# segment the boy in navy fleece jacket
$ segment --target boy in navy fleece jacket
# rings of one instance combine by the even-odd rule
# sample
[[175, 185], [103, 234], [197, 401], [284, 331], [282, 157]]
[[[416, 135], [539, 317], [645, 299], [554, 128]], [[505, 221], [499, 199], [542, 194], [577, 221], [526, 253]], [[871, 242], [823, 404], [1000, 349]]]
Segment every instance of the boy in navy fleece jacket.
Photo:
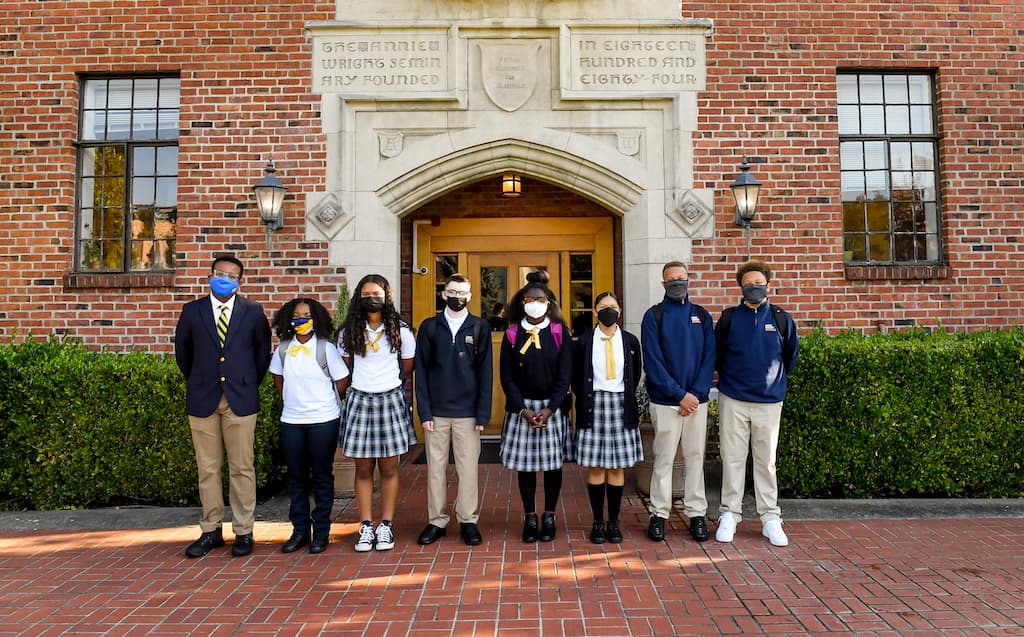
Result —
[[723, 481], [719, 523], [715, 539], [721, 542], [731, 542], [741, 518], [748, 448], [752, 450], [756, 506], [762, 522], [762, 533], [775, 546], [786, 546], [789, 540], [782, 528], [776, 474], [776, 454], [783, 403], [786, 394], [788, 375], [797, 363], [799, 345], [796, 326], [790, 315], [768, 301], [772, 270], [765, 262], [753, 260], [741, 265], [735, 277], [742, 290], [743, 300], [738, 306], [725, 309], [716, 327], [717, 365], [719, 376], [720, 447], [723, 465]]
[[647, 536], [654, 541], [664, 541], [664, 524], [671, 511], [672, 466], [677, 450], [681, 445], [685, 463], [684, 486], [684, 512], [690, 522], [690, 531], [696, 541], [706, 541], [709, 536], [705, 518], [707, 507], [704, 478], [704, 457], [706, 444], [707, 402], [714, 375], [715, 339], [710, 315], [701, 306], [691, 303], [688, 296], [688, 273], [684, 263], [672, 261], [663, 266], [662, 283], [666, 293], [663, 301], [646, 312], [641, 325], [643, 362], [655, 435], [653, 444], [654, 458], [650, 489], [651, 515]]

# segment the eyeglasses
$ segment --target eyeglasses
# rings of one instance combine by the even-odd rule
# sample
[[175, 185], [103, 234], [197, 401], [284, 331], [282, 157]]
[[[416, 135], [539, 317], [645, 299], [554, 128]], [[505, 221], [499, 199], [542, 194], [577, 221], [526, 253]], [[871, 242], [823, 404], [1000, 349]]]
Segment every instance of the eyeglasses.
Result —
[[525, 303], [534, 302], [538, 302], [542, 303], [547, 304], [549, 301], [548, 297], [544, 296], [540, 296], [538, 297], [523, 297], [523, 302]]
[[460, 298], [460, 299], [469, 297], [471, 293], [462, 291], [453, 290], [445, 290], [446, 295], [451, 298]]
[[235, 273], [218, 270], [214, 270], [212, 273], [212, 277], [220, 279], [229, 279], [235, 281], [240, 280], [240, 275]]

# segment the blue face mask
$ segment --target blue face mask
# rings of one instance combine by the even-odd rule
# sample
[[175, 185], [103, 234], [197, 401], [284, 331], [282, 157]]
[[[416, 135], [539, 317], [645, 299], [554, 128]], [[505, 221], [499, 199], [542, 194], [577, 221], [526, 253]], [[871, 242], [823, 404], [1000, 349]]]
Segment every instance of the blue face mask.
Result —
[[238, 281], [210, 276], [210, 288], [214, 295], [221, 298], [229, 297], [234, 294], [238, 287]]

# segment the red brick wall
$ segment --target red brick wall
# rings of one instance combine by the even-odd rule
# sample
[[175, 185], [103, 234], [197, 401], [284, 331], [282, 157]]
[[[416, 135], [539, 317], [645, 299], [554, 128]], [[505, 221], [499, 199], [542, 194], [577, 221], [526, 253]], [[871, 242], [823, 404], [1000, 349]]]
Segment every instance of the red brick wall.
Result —
[[[309, 91], [310, 43], [302, 31], [306, 21], [332, 19], [335, 3], [194, 2], [74, 2], [9, 0], [0, 6], [0, 57], [4, 70], [0, 97], [0, 336], [64, 333], [119, 350], [131, 345], [168, 352], [179, 305], [205, 292], [205, 278], [214, 252], [235, 252], [247, 265], [243, 291], [273, 310], [297, 293], [312, 294], [332, 307], [343, 273], [327, 265], [326, 244], [303, 241], [302, 213], [305, 193], [323, 189], [326, 160], [319, 119], [320, 98]], [[1024, 43], [1019, 0], [950, 4], [789, 2], [770, 4], [683, 3], [684, 16], [713, 18], [716, 30], [708, 42], [708, 90], [700, 97], [700, 130], [694, 137], [696, 186], [716, 189], [716, 235], [694, 245], [694, 298], [716, 312], [736, 298], [731, 276], [746, 250], [742, 233], [732, 225], [730, 184], [744, 155], [755, 159], [753, 172], [765, 185], [753, 232], [753, 254], [769, 259], [780, 272], [776, 297], [804, 324], [818, 320], [832, 330], [848, 327], [884, 330], [911, 323], [959, 328], [1009, 325], [1020, 317], [1016, 293], [1024, 283], [1022, 268], [1024, 119]], [[73, 255], [78, 73], [180, 72], [182, 80], [177, 271], [170, 281], [156, 281], [145, 287], [72, 287], [64, 283]], [[948, 278], [908, 280], [849, 278], [843, 267], [834, 79], [837, 68], [935, 69], [937, 74], [942, 209]], [[271, 152], [288, 191], [285, 228], [274, 234], [271, 253], [250, 192]]]
[[[700, 130], [695, 137], [696, 185], [716, 189], [716, 237], [694, 246], [694, 296], [716, 310], [739, 299], [732, 277], [746, 250], [742, 231], [732, 224], [733, 203], [728, 189], [744, 156], [757, 158], [751, 172], [764, 184], [753, 232], [753, 255], [766, 258], [780, 270], [776, 298], [802, 323], [818, 321], [831, 330], [850, 327], [884, 331], [910, 323], [959, 329], [1009, 325], [1022, 320], [1016, 293], [1024, 283], [1024, 185], [1021, 159], [1024, 148], [1024, 16], [1018, 0], [951, 3], [893, 2], [791, 2], [746, 4], [683, 2], [684, 17], [713, 17], [716, 29], [708, 44], [708, 88], [699, 100]], [[843, 260], [835, 74], [838, 68], [928, 69], [936, 71], [943, 236], [949, 268], [948, 279], [874, 280], [846, 278]]]
[[[300, 292], [318, 297], [332, 308], [342, 274], [327, 266], [326, 243], [303, 241], [303, 194], [324, 186], [325, 147], [319, 119], [320, 98], [309, 91], [311, 46], [303, 31], [305, 21], [332, 19], [334, 2], [139, 2], [48, 2], [7, 0], [0, 9], [0, 59], [5, 67], [0, 89], [0, 263], [0, 340], [32, 331], [37, 336], [54, 332], [84, 339], [88, 344], [120, 350], [133, 345], [168, 352], [180, 304], [206, 292], [206, 279], [214, 252], [232, 252], [246, 264], [242, 292], [265, 304], [269, 313]], [[179, 71], [181, 88], [178, 239], [176, 275], [146, 287], [89, 288], [96, 277], [78, 277], [77, 287], [65, 287], [64, 276], [72, 269], [79, 73], [122, 74]], [[289, 192], [285, 204], [286, 226], [274, 234], [271, 252], [250, 189], [260, 179], [270, 153]]]

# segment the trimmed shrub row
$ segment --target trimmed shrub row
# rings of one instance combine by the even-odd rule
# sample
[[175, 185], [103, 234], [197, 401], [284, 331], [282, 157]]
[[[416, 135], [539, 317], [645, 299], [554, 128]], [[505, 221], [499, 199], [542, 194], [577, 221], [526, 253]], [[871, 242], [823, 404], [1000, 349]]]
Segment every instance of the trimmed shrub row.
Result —
[[830, 337], [817, 330], [801, 340], [800, 362], [793, 375], [784, 411], [778, 457], [779, 485], [791, 496], [828, 497], [941, 496], [994, 497], [1024, 497], [1024, 331], [1019, 327], [1011, 330], [958, 333], [915, 331], [886, 335], [843, 334]]
[[[115, 504], [192, 505], [197, 503], [196, 465], [184, 400], [184, 381], [173, 358], [137, 352], [127, 354], [95, 353], [71, 341], [28, 342], [0, 347], [0, 504], [7, 509], [49, 509], [99, 506]], [[263, 493], [279, 487], [282, 477], [277, 419], [280, 412], [279, 399], [268, 378], [261, 390], [263, 404], [256, 431], [256, 467], [258, 487]]]

